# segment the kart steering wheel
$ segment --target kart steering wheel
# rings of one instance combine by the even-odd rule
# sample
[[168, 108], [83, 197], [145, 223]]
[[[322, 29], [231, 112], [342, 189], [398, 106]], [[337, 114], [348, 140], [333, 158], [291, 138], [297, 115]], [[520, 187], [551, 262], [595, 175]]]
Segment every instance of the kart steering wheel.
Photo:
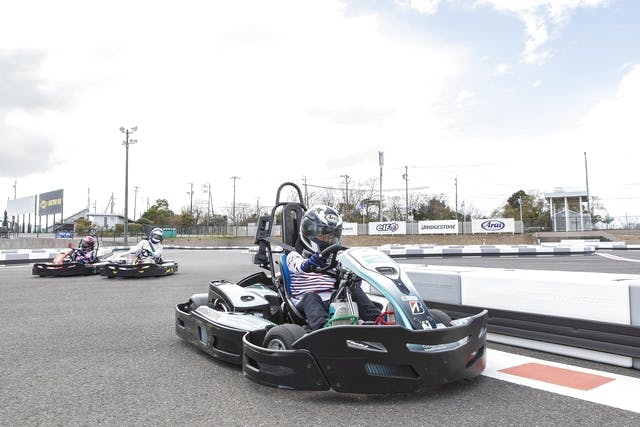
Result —
[[328, 256], [333, 255], [331, 262], [327, 265], [323, 267], [316, 269], [315, 272], [319, 273], [323, 273], [335, 267], [337, 263], [337, 252], [348, 249], [348, 247], [338, 244], [334, 244], [324, 249], [320, 254], [323, 259]]

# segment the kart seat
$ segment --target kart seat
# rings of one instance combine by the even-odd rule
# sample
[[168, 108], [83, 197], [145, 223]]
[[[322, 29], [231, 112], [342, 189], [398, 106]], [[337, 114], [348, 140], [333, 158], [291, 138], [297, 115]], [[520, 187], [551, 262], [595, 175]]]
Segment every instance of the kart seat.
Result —
[[282, 238], [283, 242], [291, 247], [295, 247], [298, 238], [300, 226], [300, 222], [306, 210], [304, 206], [300, 203], [293, 203], [293, 202], [285, 205], [282, 212]]
[[280, 259], [278, 263], [280, 267], [280, 273], [279, 285], [282, 291], [284, 308], [290, 314], [293, 321], [298, 324], [303, 326], [306, 325], [306, 318], [302, 315], [293, 302], [290, 296], [290, 284], [291, 276], [287, 265], [286, 256], [288, 255], [281, 255]]

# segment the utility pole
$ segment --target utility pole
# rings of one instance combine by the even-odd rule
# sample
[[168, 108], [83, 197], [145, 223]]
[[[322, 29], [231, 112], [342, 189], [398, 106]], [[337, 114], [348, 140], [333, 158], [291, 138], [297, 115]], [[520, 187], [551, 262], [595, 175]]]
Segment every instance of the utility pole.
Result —
[[454, 180], [455, 190], [455, 208], [456, 220], [458, 220], [458, 188], [457, 175]]
[[303, 176], [305, 192], [305, 205], [308, 209], [309, 205], [308, 196], [307, 179], [306, 176]]
[[257, 197], [256, 206], [256, 213], [257, 223], [260, 217], [259, 203], [260, 197]]
[[345, 178], [345, 208], [348, 209], [349, 202], [348, 195], [348, 183], [350, 178], [349, 175], [345, 174], [344, 175], [340, 175], [340, 176]]
[[134, 186], [134, 194], [135, 192], [134, 201], [134, 207], [133, 216], [134, 222], [136, 219], [136, 215], [137, 201], [137, 197], [138, 191], [140, 188], [136, 186]]
[[14, 187], [14, 200], [16, 199], [17, 195], [17, 178], [14, 182], [13, 189]]
[[587, 208], [590, 218], [591, 214], [590, 200], [589, 191], [588, 170], [587, 165], [587, 155], [586, 151], [584, 152], [585, 170], [586, 187], [587, 197]]
[[193, 216], [193, 211], [192, 207], [193, 203], [193, 183], [189, 183], [190, 185], [190, 191], [186, 193], [190, 196], [190, 211], [189, 209], [190, 216]]
[[405, 181], [405, 201], [406, 215], [406, 219], [405, 219], [408, 223], [409, 219], [409, 212], [408, 191], [408, 166], [405, 166], [405, 172], [402, 177]]
[[130, 129], [126, 129], [121, 126], [120, 131], [126, 135], [125, 141], [123, 141], [122, 145], [125, 145], [126, 151], [125, 174], [125, 190], [124, 213], [124, 245], [128, 247], [128, 180], [128, 175], [129, 153], [129, 145], [137, 143], [137, 140], [130, 140], [129, 135], [138, 130], [136, 125]]
[[[235, 203], [236, 197], [236, 180], [240, 178], [236, 176], [232, 176], [231, 179], [233, 179], [233, 197], [232, 216], [235, 227], [237, 224], [235, 212], [236, 206], [236, 201]], [[237, 230], [237, 228], [236, 226], [236, 230]]]
[[379, 221], [382, 222], [382, 184], [383, 172], [384, 158], [383, 151], [379, 151], [379, 159], [380, 175], [380, 179], [379, 200]]

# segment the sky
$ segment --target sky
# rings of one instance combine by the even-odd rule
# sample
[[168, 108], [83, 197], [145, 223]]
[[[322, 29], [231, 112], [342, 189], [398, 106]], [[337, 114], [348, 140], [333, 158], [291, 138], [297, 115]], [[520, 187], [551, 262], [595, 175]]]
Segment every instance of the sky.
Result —
[[135, 0], [102, 2], [21, 0], [0, 5], [0, 210], [6, 209], [6, 201], [64, 188], [65, 217], [90, 205], [92, 211], [105, 212], [113, 193], [116, 213], [124, 212], [126, 137], [119, 129], [138, 129], [129, 136], [129, 217], [162, 197], [175, 213], [207, 199], [203, 186], [210, 185], [214, 212], [230, 212], [235, 195], [236, 206], [273, 206], [277, 186], [286, 180], [317, 187], [344, 188], [346, 174], [350, 189], [380, 180], [379, 152], [383, 152], [382, 183], [384, 197], [402, 196], [406, 189], [445, 197], [452, 208], [457, 202], [484, 215], [501, 206], [516, 190], [545, 194], [557, 190], [588, 190], [620, 224], [640, 220], [640, 119], [640, 2], [633, 0], [331, 0], [139, 1]]

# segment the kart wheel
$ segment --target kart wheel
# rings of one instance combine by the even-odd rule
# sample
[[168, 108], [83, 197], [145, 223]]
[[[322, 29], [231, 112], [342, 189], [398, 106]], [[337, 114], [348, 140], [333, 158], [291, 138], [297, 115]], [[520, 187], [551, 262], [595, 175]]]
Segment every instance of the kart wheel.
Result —
[[451, 326], [451, 320], [450, 316], [443, 311], [441, 310], [435, 309], [431, 309], [430, 312], [433, 317], [436, 321], [437, 323], [441, 323], [445, 325], [447, 327]]
[[296, 324], [281, 324], [273, 327], [267, 331], [263, 343], [263, 347], [275, 350], [288, 350], [292, 349], [292, 344], [304, 335], [305, 333], [304, 329], [300, 326]]

